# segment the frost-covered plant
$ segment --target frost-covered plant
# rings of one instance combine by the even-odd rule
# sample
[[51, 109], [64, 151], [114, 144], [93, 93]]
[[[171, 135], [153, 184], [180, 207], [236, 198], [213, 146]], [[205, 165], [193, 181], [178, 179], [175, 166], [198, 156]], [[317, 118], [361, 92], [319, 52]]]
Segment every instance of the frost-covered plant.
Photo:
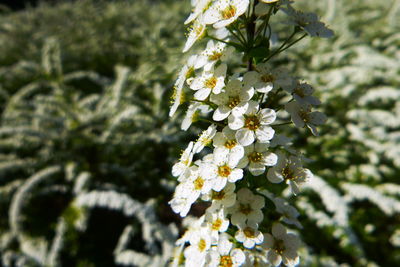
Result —
[[[285, 134], [292, 123], [297, 128], [309, 128], [314, 136], [318, 135], [317, 127], [325, 122], [326, 116], [315, 109], [321, 102], [313, 96], [314, 90], [312, 86], [289, 73], [285, 68], [276, 68], [270, 61], [307, 36], [316, 37], [331, 37], [334, 33], [324, 25], [315, 13], [304, 13], [292, 7], [293, 1], [279, 0], [270, 1], [216, 0], [192, 0], [193, 12], [185, 22], [191, 24], [184, 52], [189, 51], [194, 44], [203, 39], [208, 40], [206, 49], [190, 56], [180, 72], [175, 84], [170, 115], [175, 113], [180, 104], [189, 104], [181, 129], [187, 130], [192, 123], [202, 121], [209, 125], [196, 142], [190, 142], [177, 163], [173, 166], [172, 173], [179, 182], [170, 204], [174, 212], [185, 218], [194, 204], [205, 212], [189, 223], [187, 231], [178, 241], [173, 266], [233, 266], [278, 265], [294, 266], [300, 263], [298, 254], [300, 239], [289, 226], [302, 227], [297, 218], [299, 212], [282, 197], [288, 184], [293, 195], [300, 195], [300, 188], [312, 178], [311, 172], [303, 166], [304, 156], [294, 148]], [[278, 13], [283, 13], [286, 32], [291, 31], [277, 46], [272, 41], [276, 31], [274, 19]], [[242, 63], [231, 59], [236, 57], [242, 57]]]
[[[173, 243], [177, 236], [176, 227], [169, 223], [174, 220], [164, 207], [170, 193], [167, 181], [171, 159], [168, 155], [175, 147], [181, 136], [175, 123], [167, 122], [168, 110], [167, 90], [177, 62], [171, 54], [178, 39], [166, 45], [168, 39], [175, 34], [175, 29], [168, 28], [177, 20], [175, 10], [179, 10], [179, 4], [152, 4], [152, 11], [146, 10], [149, 3], [137, 0], [132, 5], [116, 1], [109, 4], [85, 1], [76, 5], [68, 4], [52, 7], [44, 6], [26, 13], [8, 15], [1, 18], [1, 91], [0, 156], [0, 266], [7, 266], [158, 266], [166, 265], [172, 254]], [[131, 13], [129, 25], [120, 24], [140, 44], [133, 49], [147, 58], [137, 57], [131, 67], [125, 67], [119, 59], [133, 56], [123, 48], [134, 45], [109, 39], [114, 38], [109, 24], [125, 18]], [[88, 57], [81, 56], [87, 44], [101, 39], [100, 29], [104, 30], [105, 42], [92, 47], [95, 51], [105, 44], [120, 46], [119, 55], [102, 67], [113, 69], [112, 73], [105, 71], [98, 62], [107, 62], [110, 56], [106, 48], [97, 52], [86, 48]], [[24, 40], [28, 36], [33, 39], [22, 55], [13, 51], [20, 49], [18, 42], [12, 43], [9, 39]], [[67, 23], [64, 33], [71, 31], [71, 39], [60, 37], [55, 30], [63, 27], [63, 22]], [[85, 43], [67, 43], [79, 37], [80, 31], [93, 33], [85, 35]], [[94, 22], [84, 16], [85, 10], [89, 16], [103, 14]], [[157, 56], [160, 64], [147, 62]], [[131, 24], [141, 25], [131, 30]], [[137, 15], [145, 10], [146, 16]], [[99, 68], [89, 69], [92, 64]], [[117, 33], [125, 30], [114, 29]], [[79, 20], [74, 22], [75, 15]]]
[[[294, 141], [312, 158], [308, 165], [315, 175], [314, 183], [309, 183], [300, 198], [294, 203], [304, 217], [303, 224], [314, 231], [300, 232], [308, 247], [307, 264], [326, 265], [344, 264], [350, 266], [389, 266], [398, 264], [400, 257], [399, 251], [393, 241], [399, 228], [399, 188], [398, 184], [400, 140], [399, 102], [400, 98], [399, 59], [400, 1], [333, 1], [327, 0], [313, 3], [312, 7], [301, 1], [296, 4], [316, 10], [328, 20], [338, 34], [328, 41], [305, 40], [299, 47], [288, 51], [288, 57], [295, 60], [277, 60], [273, 63], [278, 66], [282, 64], [297, 72], [323, 90], [317, 92], [322, 101], [321, 109], [330, 118], [319, 139], [296, 135]], [[321, 248], [321, 238], [325, 245]]]

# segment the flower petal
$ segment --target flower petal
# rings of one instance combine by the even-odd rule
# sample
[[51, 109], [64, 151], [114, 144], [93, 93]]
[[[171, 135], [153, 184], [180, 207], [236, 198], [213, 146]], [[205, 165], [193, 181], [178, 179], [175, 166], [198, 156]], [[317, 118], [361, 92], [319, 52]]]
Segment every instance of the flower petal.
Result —
[[268, 142], [269, 141], [273, 138], [275, 131], [269, 126], [261, 126], [260, 128], [256, 130], [255, 135], [256, 135], [259, 142], [264, 143]]
[[239, 129], [236, 133], [236, 138], [239, 143], [244, 146], [247, 146], [253, 143], [255, 139], [254, 132], [245, 128], [241, 128], [243, 129]]
[[231, 111], [232, 110], [228, 107], [224, 105], [220, 105], [215, 111], [213, 115], [213, 120], [217, 121], [221, 121], [227, 118], [229, 115]]

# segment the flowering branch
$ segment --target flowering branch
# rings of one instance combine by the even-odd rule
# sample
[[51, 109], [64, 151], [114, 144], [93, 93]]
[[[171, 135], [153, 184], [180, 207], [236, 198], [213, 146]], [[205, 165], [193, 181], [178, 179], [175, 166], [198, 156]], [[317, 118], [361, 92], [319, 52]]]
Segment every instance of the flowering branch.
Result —
[[[318, 134], [316, 127], [324, 123], [326, 119], [324, 114], [312, 109], [321, 103], [313, 94], [313, 87], [292, 77], [284, 68], [274, 68], [267, 62], [307, 36], [329, 37], [334, 34], [312, 13], [305, 13], [295, 10], [290, 0], [192, 0], [193, 10], [186, 22], [191, 24], [184, 52], [188, 51], [195, 42], [202, 39], [209, 39], [205, 50], [191, 56], [181, 70], [175, 85], [170, 116], [174, 114], [180, 105], [191, 99], [186, 115], [182, 123], [182, 129], [186, 130], [199, 119], [211, 125], [201, 133], [197, 141], [189, 144], [171, 171], [179, 183], [170, 204], [175, 212], [186, 218], [193, 203], [200, 199], [209, 203], [204, 215], [191, 221], [186, 233], [177, 242], [177, 250], [172, 266], [253, 266], [257, 264], [271, 264], [278, 267], [282, 261], [289, 267], [299, 264], [298, 248], [301, 240], [287, 229], [290, 225], [301, 229], [297, 210], [281, 197], [276, 197], [284, 191], [285, 185], [271, 193], [271, 183], [287, 184], [294, 195], [299, 195], [301, 185], [312, 178], [312, 173], [302, 166], [300, 153], [290, 146], [290, 139], [282, 134], [286, 126], [308, 127], [314, 135]], [[293, 28], [293, 32], [275, 51], [269, 52], [273, 26], [271, 22], [274, 14], [283, 11], [287, 16], [286, 24]], [[247, 67], [242, 69], [233, 68], [227, 65], [227, 60], [234, 50], [245, 59]], [[283, 112], [278, 112], [283, 106], [291, 119], [290, 123]], [[283, 94], [289, 95], [291, 100], [285, 103]], [[305, 34], [293, 41], [296, 34], [301, 32]], [[274, 123], [278, 118], [282, 123]]]

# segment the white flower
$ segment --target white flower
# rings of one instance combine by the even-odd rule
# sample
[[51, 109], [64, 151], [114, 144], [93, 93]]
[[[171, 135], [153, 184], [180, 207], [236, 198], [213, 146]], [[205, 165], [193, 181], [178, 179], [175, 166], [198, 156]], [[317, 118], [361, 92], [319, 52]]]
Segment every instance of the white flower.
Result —
[[291, 267], [297, 265], [299, 262], [299, 257], [297, 251], [300, 245], [300, 239], [295, 235], [290, 233], [286, 233], [286, 229], [282, 224], [278, 223], [274, 223], [272, 227], [272, 235], [268, 233], [264, 234], [264, 241], [261, 246], [268, 251], [267, 253], [267, 257], [270, 263], [275, 266], [279, 266], [283, 259], [283, 262], [286, 266]]
[[175, 213], [179, 213], [182, 217], [186, 216], [189, 211], [191, 206], [197, 199], [201, 194], [206, 194], [210, 192], [213, 185], [213, 181], [210, 176], [206, 173], [204, 168], [200, 164], [201, 167], [193, 166], [186, 170], [184, 174], [180, 176], [181, 183], [176, 187], [173, 198], [169, 203], [171, 207]]
[[316, 126], [324, 124], [327, 120], [326, 115], [318, 111], [312, 112], [312, 106], [309, 104], [304, 104], [302, 105], [297, 102], [293, 101], [285, 104], [285, 110], [291, 115], [291, 119], [295, 126], [299, 128], [306, 126], [310, 129], [313, 135], [318, 136], [318, 132]]
[[312, 86], [306, 83], [296, 83], [296, 84], [289, 93], [292, 93], [295, 100], [302, 105], [310, 104], [316, 106], [321, 104], [321, 103], [317, 97], [312, 96], [314, 89]]
[[195, 20], [193, 24], [191, 26], [188, 35], [187, 40], [183, 49], [183, 52], [187, 52], [193, 45], [196, 41], [204, 37], [206, 32], [206, 26], [203, 21], [202, 17], [199, 17], [199, 18]]
[[230, 236], [224, 233], [220, 237], [218, 244], [217, 251], [210, 251], [210, 262], [208, 266], [213, 267], [236, 267], [240, 266], [244, 263], [245, 259], [245, 254], [241, 249], [237, 248], [232, 249], [233, 245], [229, 240]]
[[258, 226], [256, 223], [250, 222], [250, 223], [238, 225], [238, 230], [235, 235], [235, 239], [240, 242], [243, 243], [243, 246], [249, 249], [251, 249], [257, 244], [259, 244], [263, 242], [264, 238], [263, 234], [258, 230]]
[[188, 24], [189, 23], [196, 19], [199, 15], [203, 14], [209, 7], [212, 1], [213, 0], [199, 0], [194, 3], [194, 7], [192, 12], [189, 16], [185, 21], [184, 24]]
[[265, 201], [263, 197], [258, 195], [254, 195], [248, 188], [241, 188], [237, 193], [237, 200], [234, 206], [230, 207], [227, 211], [231, 214], [231, 223], [235, 225], [245, 224], [247, 222], [251, 222], [258, 223], [262, 221], [264, 216], [261, 210], [265, 205]]
[[275, 121], [276, 117], [276, 114], [274, 110], [268, 108], [259, 110], [258, 102], [253, 101], [248, 102], [248, 107], [244, 114], [241, 115], [232, 113], [228, 118], [229, 123], [229, 127], [233, 130], [237, 130], [236, 134], [236, 138], [239, 143], [244, 146], [247, 146], [251, 144], [257, 139], [261, 143], [265, 143], [272, 139], [275, 131], [268, 125]]
[[301, 27], [311, 36], [316, 36], [324, 38], [329, 38], [334, 35], [333, 31], [326, 27], [324, 23], [320, 22], [317, 15], [314, 13], [304, 13], [300, 11], [293, 9], [289, 4], [286, 8], [281, 8], [290, 18], [289, 24]]
[[276, 165], [268, 170], [267, 177], [270, 182], [275, 183], [279, 183], [283, 181], [290, 185], [291, 190], [296, 196], [300, 191], [299, 186], [307, 181], [313, 177], [312, 173], [308, 169], [302, 168], [301, 160], [297, 157], [293, 156], [286, 157], [283, 153], [278, 153], [278, 161]]
[[200, 113], [206, 113], [210, 112], [210, 108], [208, 106], [203, 104], [199, 102], [192, 102], [189, 106], [186, 113], [184, 118], [181, 124], [181, 129], [185, 131], [190, 127], [192, 123], [197, 121]]
[[205, 71], [211, 69], [214, 65], [216, 63], [221, 60], [222, 61], [226, 60], [227, 57], [231, 54], [234, 49], [235, 48], [230, 47], [226, 47], [226, 43], [219, 42], [213, 43], [215, 42], [211, 40], [209, 41], [208, 41], [206, 49], [200, 53], [200, 54], [197, 58], [195, 65], [196, 68], [199, 68], [204, 67]]
[[196, 68], [194, 63], [198, 62], [198, 56], [194, 55], [190, 57], [189, 58], [187, 62], [184, 66], [183, 66], [178, 75], [178, 77], [174, 85], [174, 92], [172, 96], [172, 103], [173, 103], [170, 109], [169, 116], [173, 116], [177, 109], [179, 105], [183, 103], [184, 102], [183, 89], [184, 84], [186, 80], [187, 79], [193, 75]]
[[202, 151], [204, 147], [212, 143], [213, 137], [215, 136], [217, 127], [214, 123], [207, 128], [207, 130], [203, 131], [194, 145], [193, 150], [194, 153], [198, 153]]
[[188, 198], [192, 198], [196, 200], [200, 195], [201, 194], [206, 194], [211, 191], [211, 189], [213, 186], [213, 182], [211, 178], [206, 174], [208, 174], [202, 166], [201, 164], [199, 167], [195, 166], [192, 166], [189, 170], [190, 174], [189, 177], [184, 181], [187, 185], [187, 190], [189, 191], [189, 195]]
[[271, 266], [268, 261], [266, 257], [265, 253], [261, 253], [256, 250], [246, 250], [245, 252], [246, 258], [246, 262], [241, 266], [244, 267], [269, 267]]
[[283, 68], [270, 69], [267, 63], [262, 63], [255, 66], [256, 71], [247, 72], [244, 76], [243, 80], [246, 87], [254, 87], [258, 92], [263, 93], [267, 93], [274, 88], [278, 89], [279, 87], [284, 89], [291, 86], [293, 82], [293, 78], [289, 76], [287, 70]]
[[212, 190], [207, 194], [203, 195], [202, 199], [206, 201], [212, 201], [212, 204], [210, 208], [216, 210], [222, 207], [228, 208], [234, 205], [236, 201], [236, 195], [234, 191], [235, 189], [235, 185], [234, 183], [230, 183], [228, 182], [224, 188], [220, 191], [216, 191]]
[[273, 138], [270, 142], [270, 147], [273, 147], [282, 146], [286, 149], [287, 148], [291, 145], [292, 145], [292, 139], [284, 135], [279, 134], [275, 134]]
[[245, 168], [247, 165], [249, 170], [252, 175], [257, 176], [263, 174], [267, 166], [274, 166], [277, 162], [277, 155], [273, 153], [268, 151], [269, 143], [261, 143], [257, 142], [257, 143], [249, 145], [250, 146], [245, 147], [245, 156], [241, 160], [238, 165], [239, 168]]
[[188, 190], [187, 185], [188, 184], [182, 183], [176, 187], [174, 195], [171, 201], [168, 203], [171, 207], [174, 212], [178, 214], [182, 217], [185, 217], [189, 211], [192, 204], [194, 203], [195, 199], [190, 197], [190, 190]]
[[206, 255], [211, 246], [211, 239], [210, 234], [208, 228], [204, 227], [192, 233], [191, 233], [189, 241], [191, 245], [185, 249], [184, 253], [186, 261], [185, 266], [189, 267], [196, 266], [203, 266], [205, 262]]
[[243, 88], [241, 80], [234, 79], [234, 80], [229, 81], [225, 89], [225, 91], [220, 94], [211, 94], [210, 100], [214, 103], [218, 105], [218, 108], [214, 111], [213, 116], [214, 121], [221, 121], [227, 118], [231, 113], [235, 113], [238, 115], [243, 114], [246, 110], [248, 106], [248, 101], [253, 97], [254, 93], [254, 89], [250, 87], [248, 88]]
[[204, 14], [204, 20], [205, 24], [212, 24], [216, 28], [221, 28], [227, 26], [233, 22], [246, 11], [249, 5], [249, 0], [216, 0], [212, 5]]
[[238, 162], [237, 158], [233, 157], [225, 150], [220, 152], [218, 148], [214, 150], [213, 159], [208, 165], [208, 167], [205, 167], [214, 178], [214, 185], [212, 189], [216, 191], [220, 191], [224, 188], [228, 181], [232, 183], [236, 182], [237, 180], [242, 179], [243, 175], [243, 170], [236, 167]]
[[[214, 137], [213, 142], [213, 146], [217, 148], [218, 148], [217, 152], [227, 153], [228, 152], [230, 155], [230, 157], [237, 159], [239, 161], [244, 155], [244, 149], [236, 140], [235, 134], [236, 132], [232, 130], [227, 126], [225, 126], [222, 131], [223, 132], [217, 132]], [[228, 151], [226, 152], [224, 150]]]
[[183, 152], [181, 155], [179, 162], [173, 165], [172, 170], [172, 175], [176, 177], [180, 176], [188, 169], [192, 162], [193, 157], [193, 153], [192, 151], [194, 144], [193, 142], [190, 142], [188, 146]]
[[301, 229], [303, 228], [301, 224], [298, 220], [297, 217], [300, 215], [296, 208], [287, 203], [284, 199], [280, 198], [275, 198], [271, 200], [275, 203], [274, 204], [277, 212], [283, 215], [283, 217], [282, 221], [288, 224], [292, 224]]
[[194, 98], [198, 100], [205, 100], [210, 94], [212, 92], [215, 94], [219, 94], [225, 85], [225, 79], [227, 68], [227, 64], [222, 64], [216, 68], [214, 72], [213, 67], [209, 70], [205, 70], [200, 77], [195, 77], [191, 83], [190, 88], [197, 91], [194, 95]]
[[178, 245], [183, 245], [189, 241], [192, 234], [196, 234], [199, 230], [200, 231], [204, 223], [205, 217], [204, 215], [199, 218], [191, 216], [189, 216], [185, 217], [182, 221], [182, 226], [187, 229], [181, 238], [177, 240], [175, 244]]
[[228, 228], [229, 224], [229, 220], [226, 217], [224, 209], [221, 209], [217, 211], [213, 209], [207, 209], [205, 219], [208, 224], [208, 226], [210, 230], [210, 234], [212, 239], [212, 243], [216, 243], [219, 239], [219, 233], [225, 232]]

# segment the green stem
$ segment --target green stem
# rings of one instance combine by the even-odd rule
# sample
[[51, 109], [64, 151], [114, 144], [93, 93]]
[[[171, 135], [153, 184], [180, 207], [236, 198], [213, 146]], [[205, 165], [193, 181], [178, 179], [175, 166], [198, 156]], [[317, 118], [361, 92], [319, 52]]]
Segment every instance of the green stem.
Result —
[[235, 33], [230, 27], [227, 27], [228, 31], [235, 37], [237, 38], [242, 45], [243, 46], [245, 47], [246, 46], [246, 42], [243, 36], [239, 30], [236, 30], [239, 32], [240, 36]]
[[298, 31], [294, 31], [281, 45], [280, 47], [273, 52], [266, 58], [264, 62], [268, 61], [271, 58], [282, 51], [280, 50], [283, 49], [283, 48], [293, 37], [297, 32]]
[[264, 62], [266, 62], [270, 59], [277, 54], [278, 54], [286, 50], [301, 40], [307, 36], [307, 34], [302, 35], [301, 37], [296, 40], [285, 47], [284, 47], [297, 32], [296, 31], [287, 39], [286, 39], [284, 43], [275, 51], [268, 57], [267, 58]]
[[289, 48], [301, 40], [307, 36], [307, 33], [306, 33], [299, 38], [287, 46], [281, 51], [283, 51]]
[[270, 17], [273, 9], [274, 8], [274, 4], [273, 3], [270, 7], [270, 8], [264, 20], [262, 25], [259, 28], [256, 33], [257, 37], [263, 30], [263, 36], [260, 37], [264, 37], [266, 32], [267, 27], [269, 24]]
[[203, 100], [199, 100], [192, 98], [194, 99], [190, 99], [190, 101], [197, 102], [199, 102], [210, 106], [215, 109], [218, 107], [217, 105], [209, 101]]
[[[249, 49], [246, 51], [251, 51], [254, 45], [254, 39], [256, 26], [255, 23], [256, 17], [254, 13], [255, 13], [255, 6], [258, 2], [258, 0], [254, 0], [252, 8], [252, 12], [253, 11], [250, 17], [249, 16], [249, 21], [247, 25], [246, 24], [247, 37], [247, 41], [248, 47], [245, 48]], [[248, 61], [248, 65], [247, 67], [248, 71], [254, 70], [253, 69], [253, 58], [251, 57], [249, 57]]]
[[247, 41], [246, 40], [246, 39], [241, 31], [239, 26], [237, 26], [239, 25], [235, 23], [233, 26], [235, 29], [237, 33], [238, 33], [242, 40], [244, 46], [246, 46]]
[[198, 120], [201, 121], [209, 122], [209, 123], [218, 125], [222, 127], [225, 127], [226, 125], [222, 123], [216, 122], [205, 118], [199, 117]]
[[234, 47], [240, 47], [240, 44], [239, 44], [232, 42], [228, 42], [223, 40], [210, 35], [205, 36], [213, 40], [224, 43], [228, 45], [230, 45]]
[[282, 126], [292, 124], [291, 120], [290, 122], [288, 122], [277, 124], [276, 124], [269, 125], [273, 127], [278, 126]]

